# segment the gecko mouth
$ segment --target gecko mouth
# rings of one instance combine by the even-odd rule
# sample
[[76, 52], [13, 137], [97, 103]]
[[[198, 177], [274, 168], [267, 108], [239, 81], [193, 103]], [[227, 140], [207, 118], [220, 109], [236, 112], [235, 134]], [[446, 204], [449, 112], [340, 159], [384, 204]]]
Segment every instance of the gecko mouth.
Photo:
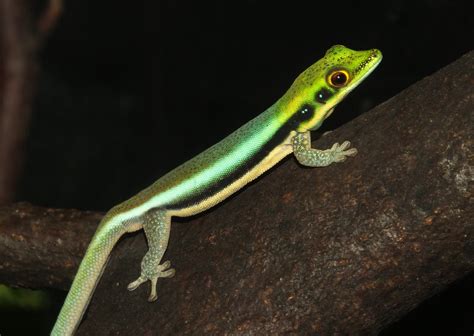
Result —
[[[353, 72], [353, 75], [355, 79], [349, 86], [342, 96], [339, 101], [343, 100], [350, 92], [354, 89], [367, 77], [374, 71], [382, 60], [382, 55], [380, 51], [376, 49], [373, 49], [371, 55], [361, 62]], [[366, 69], [365, 73], [363, 73], [358, 79], [357, 76], [363, 69]], [[330, 114], [328, 110], [328, 115]]]
[[363, 69], [370, 68], [359, 78], [358, 78], [355, 84], [359, 83], [372, 73], [382, 60], [382, 55], [380, 51], [376, 49], [373, 49], [371, 55], [366, 59], [358, 65], [358, 66], [354, 71], [354, 77], [356, 77]]
[[327, 119], [333, 112], [335, 108], [334, 106], [333, 108], [332, 108], [329, 110], [327, 112], [324, 117], [324, 119]]

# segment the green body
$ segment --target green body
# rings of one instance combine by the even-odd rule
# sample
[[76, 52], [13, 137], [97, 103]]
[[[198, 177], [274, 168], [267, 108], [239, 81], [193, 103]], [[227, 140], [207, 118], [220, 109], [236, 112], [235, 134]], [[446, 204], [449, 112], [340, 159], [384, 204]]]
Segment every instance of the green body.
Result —
[[350, 143], [336, 144], [330, 150], [317, 150], [310, 147], [309, 131], [317, 129], [332, 112], [335, 106], [373, 70], [383, 57], [378, 50], [354, 51], [339, 45], [329, 49], [325, 56], [301, 74], [283, 97], [261, 114], [212, 147], [165, 175], [148, 188], [110, 210], [103, 219], [87, 251], [53, 330], [52, 335], [69, 335], [74, 332], [91, 297], [114, 244], [123, 234], [144, 228], [150, 248], [142, 262], [142, 271], [140, 277], [129, 285], [130, 291], [149, 280], [153, 283], [149, 301], [156, 300], [156, 282], [159, 277], [169, 277], [174, 275], [174, 270], [169, 268], [169, 262], [160, 263], [167, 246], [172, 216], [189, 216], [203, 211], [220, 202], [266, 171], [287, 155], [293, 152], [300, 163], [309, 166], [326, 166], [334, 162], [339, 162], [358, 152], [353, 148], [349, 148]]

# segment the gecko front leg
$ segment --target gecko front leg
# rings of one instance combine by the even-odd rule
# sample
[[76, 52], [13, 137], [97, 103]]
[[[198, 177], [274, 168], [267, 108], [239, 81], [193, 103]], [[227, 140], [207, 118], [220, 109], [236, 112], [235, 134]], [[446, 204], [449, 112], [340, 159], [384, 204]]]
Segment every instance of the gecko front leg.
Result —
[[310, 131], [302, 133], [298, 131], [292, 139], [293, 152], [296, 158], [302, 165], [312, 167], [320, 167], [327, 166], [335, 162], [341, 162], [345, 160], [347, 156], [354, 156], [358, 153], [356, 148], [349, 148], [351, 144], [349, 141], [345, 141], [340, 145], [336, 142], [330, 149], [324, 150], [320, 150], [311, 148], [311, 144]]
[[151, 302], [157, 300], [156, 286], [158, 278], [168, 278], [174, 276], [175, 272], [174, 268], [170, 268], [170, 261], [167, 261], [162, 264], [160, 262], [167, 248], [170, 230], [170, 216], [167, 215], [165, 211], [158, 209], [151, 209], [143, 215], [143, 226], [148, 243], [149, 249], [145, 255], [141, 263], [141, 274], [139, 278], [129, 284], [127, 288], [131, 291], [134, 290], [143, 283], [149, 280], [151, 283], [151, 289], [148, 301]]

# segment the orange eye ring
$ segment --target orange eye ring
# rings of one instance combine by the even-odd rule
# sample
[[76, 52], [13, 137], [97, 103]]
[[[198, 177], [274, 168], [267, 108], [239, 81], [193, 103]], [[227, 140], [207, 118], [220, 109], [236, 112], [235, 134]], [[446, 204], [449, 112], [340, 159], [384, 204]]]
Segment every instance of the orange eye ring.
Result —
[[338, 69], [333, 71], [329, 74], [327, 78], [327, 83], [328, 81], [329, 85], [335, 88], [340, 88], [345, 86], [350, 81], [350, 77], [349, 72], [343, 69]]

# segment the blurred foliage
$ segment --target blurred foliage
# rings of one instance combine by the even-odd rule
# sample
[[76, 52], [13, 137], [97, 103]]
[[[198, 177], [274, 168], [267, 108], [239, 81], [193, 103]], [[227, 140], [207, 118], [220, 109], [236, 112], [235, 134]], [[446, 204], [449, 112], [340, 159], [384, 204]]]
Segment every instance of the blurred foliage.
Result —
[[42, 290], [35, 290], [11, 288], [0, 284], [0, 336], [33, 335], [37, 336], [48, 335], [57, 313], [58, 305], [57, 301], [61, 299], [59, 293]]
[[0, 310], [7, 309], [13, 309], [17, 308], [20, 309], [39, 310], [43, 309], [50, 304], [50, 300], [48, 295], [44, 291], [24, 289], [14, 289], [0, 284]]

